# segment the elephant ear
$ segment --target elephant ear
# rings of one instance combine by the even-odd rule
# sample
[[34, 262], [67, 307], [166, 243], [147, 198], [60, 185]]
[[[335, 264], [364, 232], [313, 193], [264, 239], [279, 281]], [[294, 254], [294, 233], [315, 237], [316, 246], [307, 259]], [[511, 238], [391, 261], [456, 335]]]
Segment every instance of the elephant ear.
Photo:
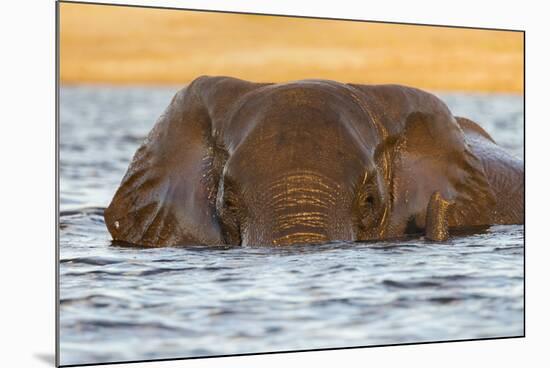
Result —
[[398, 224], [414, 225], [419, 228], [426, 228], [427, 205], [435, 194], [451, 204], [447, 219], [449, 227], [456, 227], [466, 223], [472, 226], [490, 224], [490, 208], [494, 207], [495, 199], [481, 163], [472, 152], [466, 141], [462, 130], [453, 117], [445, 113], [439, 112], [434, 113], [415, 112], [408, 114], [402, 136], [398, 140], [394, 156], [393, 195], [393, 213], [405, 214], [406, 218], [397, 219]]
[[[167, 108], [137, 151], [119, 187], [104, 214], [106, 225], [114, 240], [144, 246], [158, 246], [196, 244], [222, 244], [223, 240], [215, 209], [215, 200], [219, 173], [212, 133], [212, 122], [214, 118], [220, 120], [227, 113], [232, 101], [239, 97], [247, 88], [230, 88], [226, 85], [236, 86], [240, 81], [228, 78], [201, 77], [176, 94]], [[224, 92], [224, 83], [232, 93]]]

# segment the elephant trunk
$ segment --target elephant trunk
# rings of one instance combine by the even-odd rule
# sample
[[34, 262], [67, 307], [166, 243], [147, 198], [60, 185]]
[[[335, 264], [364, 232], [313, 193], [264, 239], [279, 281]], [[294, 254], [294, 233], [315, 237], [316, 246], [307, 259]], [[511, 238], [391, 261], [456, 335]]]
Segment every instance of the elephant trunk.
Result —
[[255, 230], [242, 240], [249, 239], [244, 242], [279, 245], [313, 243], [322, 243], [336, 239], [343, 240], [354, 240], [349, 211], [346, 211], [346, 201], [339, 184], [325, 176], [313, 172], [301, 171], [280, 177], [264, 187], [259, 189], [259, 199], [250, 219], [255, 225], [247, 228]]

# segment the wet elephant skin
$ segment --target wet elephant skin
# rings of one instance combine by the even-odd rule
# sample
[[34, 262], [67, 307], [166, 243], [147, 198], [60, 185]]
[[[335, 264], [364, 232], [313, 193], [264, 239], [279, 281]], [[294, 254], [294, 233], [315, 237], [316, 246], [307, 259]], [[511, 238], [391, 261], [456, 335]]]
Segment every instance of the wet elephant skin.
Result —
[[396, 85], [357, 85], [325, 80], [307, 80], [278, 84], [254, 83], [228, 77], [200, 77], [178, 92], [137, 151], [105, 214], [105, 221], [114, 240], [142, 246], [161, 246], [194, 244], [281, 245], [398, 238], [411, 233], [420, 233], [435, 241], [446, 240], [450, 230], [496, 224], [522, 224], [524, 215], [524, 188], [523, 163], [498, 146], [478, 124], [468, 119], [454, 116], [443, 102], [433, 95], [415, 88]]

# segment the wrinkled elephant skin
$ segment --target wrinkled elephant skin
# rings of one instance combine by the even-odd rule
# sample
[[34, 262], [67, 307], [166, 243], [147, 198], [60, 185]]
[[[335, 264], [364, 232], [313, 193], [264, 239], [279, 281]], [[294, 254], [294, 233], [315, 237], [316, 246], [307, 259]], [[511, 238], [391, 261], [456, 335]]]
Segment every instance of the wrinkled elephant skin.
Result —
[[254, 83], [227, 77], [200, 77], [178, 92], [134, 156], [129, 168], [105, 213], [106, 224], [114, 240], [144, 246], [160, 246], [193, 244], [276, 245], [397, 238], [409, 234], [423, 234], [430, 240], [441, 241], [447, 239], [450, 230], [496, 224], [522, 224], [524, 213], [524, 189], [523, 162], [507, 153], [476, 123], [464, 118], [454, 117], [445, 104], [432, 94], [413, 88], [395, 85], [356, 85], [324, 80], [307, 80], [280, 84]]

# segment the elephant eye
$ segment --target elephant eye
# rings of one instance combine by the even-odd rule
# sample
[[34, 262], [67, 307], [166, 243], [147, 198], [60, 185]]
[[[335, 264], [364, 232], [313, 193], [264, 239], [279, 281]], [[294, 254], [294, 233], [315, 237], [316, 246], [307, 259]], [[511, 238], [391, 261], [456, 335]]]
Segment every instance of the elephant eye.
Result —
[[227, 180], [225, 182], [223, 196], [223, 203], [225, 207], [229, 210], [233, 211], [237, 209], [238, 207], [238, 201], [237, 196], [234, 190], [234, 187], [231, 181]]
[[240, 233], [241, 221], [239, 201], [238, 195], [235, 192], [235, 188], [230, 180], [225, 179], [223, 183], [223, 192], [221, 192], [218, 198], [217, 207], [222, 227], [223, 236], [227, 244], [233, 244], [237, 245], [241, 243]]
[[237, 202], [235, 196], [232, 194], [227, 194], [225, 198], [225, 204], [228, 209], [232, 210], [236, 210], [237, 208]]
[[379, 198], [377, 196], [378, 191], [376, 179], [376, 174], [372, 169], [362, 176], [356, 188], [356, 204], [358, 208], [358, 214], [361, 222], [368, 226], [375, 219], [378, 209]]

